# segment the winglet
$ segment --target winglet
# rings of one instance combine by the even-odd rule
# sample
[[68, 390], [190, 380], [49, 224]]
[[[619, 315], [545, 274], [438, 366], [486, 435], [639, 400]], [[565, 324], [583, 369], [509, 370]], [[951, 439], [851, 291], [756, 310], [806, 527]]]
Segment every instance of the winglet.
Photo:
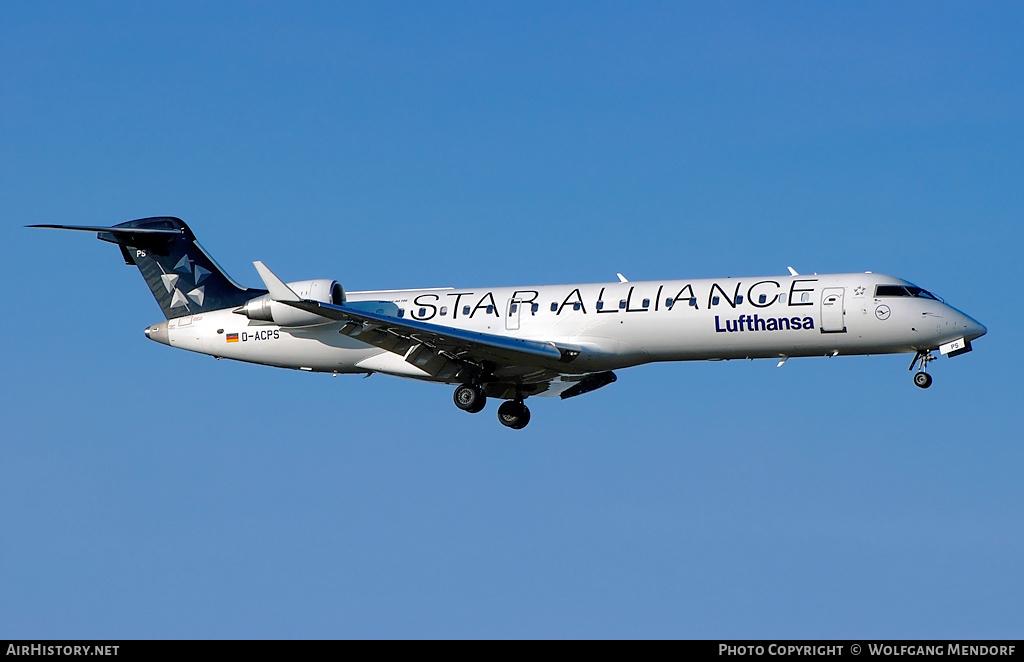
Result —
[[628, 282], [628, 280], [622, 273], [618, 273], [616, 274], [620, 282], [624, 282], [622, 283]]
[[261, 278], [268, 289], [271, 299], [275, 301], [286, 302], [290, 301], [295, 302], [303, 300], [260, 261], [254, 261], [253, 263]]
[[791, 276], [795, 276], [799, 275], [797, 271], [793, 269], [794, 268], [790, 266], [788, 267], [787, 267], [789, 271]]

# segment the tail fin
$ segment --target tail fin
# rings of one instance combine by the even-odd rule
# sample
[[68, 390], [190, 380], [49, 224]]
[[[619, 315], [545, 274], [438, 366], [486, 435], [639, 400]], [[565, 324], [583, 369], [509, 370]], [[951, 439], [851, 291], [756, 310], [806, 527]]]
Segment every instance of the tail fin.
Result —
[[110, 227], [47, 225], [29, 226], [36, 227], [97, 232], [97, 238], [118, 245], [127, 265], [137, 265], [167, 319], [240, 305], [253, 298], [268, 293], [262, 289], [243, 288], [230, 279], [197, 242], [193, 233], [182, 220], [172, 217], [154, 217], [130, 221]]

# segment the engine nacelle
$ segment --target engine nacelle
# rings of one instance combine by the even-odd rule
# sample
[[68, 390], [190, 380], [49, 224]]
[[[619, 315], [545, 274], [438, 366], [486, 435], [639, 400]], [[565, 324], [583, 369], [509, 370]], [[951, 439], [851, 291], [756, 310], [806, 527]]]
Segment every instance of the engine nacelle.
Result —
[[[244, 315], [249, 319], [270, 322], [283, 326], [304, 326], [324, 323], [331, 320], [313, 313], [298, 309], [283, 303], [273, 301], [268, 294], [250, 300], [233, 312]], [[337, 305], [343, 305], [346, 299], [343, 287], [335, 281], [326, 279], [315, 279], [288, 283], [289, 288], [302, 298]]]

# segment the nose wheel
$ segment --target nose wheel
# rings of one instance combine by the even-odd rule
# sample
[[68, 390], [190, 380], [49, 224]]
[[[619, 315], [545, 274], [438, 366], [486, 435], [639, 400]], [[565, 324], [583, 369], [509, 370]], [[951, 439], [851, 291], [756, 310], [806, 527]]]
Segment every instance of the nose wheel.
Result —
[[923, 389], [930, 387], [932, 383], [932, 377], [926, 372], [927, 368], [927, 364], [935, 359], [930, 350], [918, 351], [914, 358], [909, 369], [913, 370], [915, 366], [919, 364], [919, 371], [915, 373], [913, 380], [915, 385]]

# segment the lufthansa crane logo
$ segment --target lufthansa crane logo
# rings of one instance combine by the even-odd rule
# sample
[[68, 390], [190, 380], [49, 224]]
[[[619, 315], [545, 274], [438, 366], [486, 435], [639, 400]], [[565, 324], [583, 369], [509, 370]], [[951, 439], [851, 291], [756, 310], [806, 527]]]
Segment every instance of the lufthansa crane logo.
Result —
[[891, 313], [891, 309], [886, 305], [880, 305], [876, 307], [875, 314], [876, 318], [880, 320], [885, 320], [889, 318]]

